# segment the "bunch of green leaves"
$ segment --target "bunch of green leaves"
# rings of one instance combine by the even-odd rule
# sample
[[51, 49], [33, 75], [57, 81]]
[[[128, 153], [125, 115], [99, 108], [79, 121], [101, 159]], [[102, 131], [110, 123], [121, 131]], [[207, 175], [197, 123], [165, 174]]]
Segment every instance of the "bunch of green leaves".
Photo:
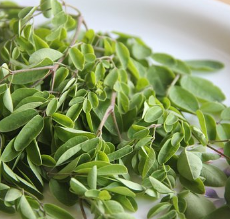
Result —
[[[51, 192], [58, 201], [68, 206], [80, 204], [85, 219], [84, 206], [89, 206], [96, 219], [118, 218], [135, 218], [129, 213], [137, 211], [138, 206], [135, 198], [141, 195], [155, 200], [161, 198], [160, 203], [154, 204], [146, 216], [150, 218], [156, 216], [160, 218], [216, 218], [211, 216], [229, 214], [229, 192], [225, 193], [227, 205], [220, 209], [215, 210], [213, 203], [204, 196], [205, 186], [218, 187], [226, 186], [227, 176], [210, 162], [224, 156], [229, 163], [230, 155], [230, 109], [221, 102], [226, 98], [221, 90], [208, 80], [192, 75], [193, 71], [215, 71], [223, 68], [223, 63], [211, 60], [199, 60], [183, 61], [166, 54], [153, 52], [140, 38], [117, 32], [110, 34], [97, 33], [88, 28], [79, 10], [59, 0], [41, 0], [40, 5], [35, 7], [21, 7], [9, 2], [1, 2], [0, 7], [0, 153], [0, 210], [9, 213], [19, 212], [22, 218], [70, 219], [74, 217], [65, 210], [54, 204], [42, 204], [44, 184], [48, 184]], [[37, 16], [43, 16], [48, 20], [43, 24], [35, 24]], [[67, 7], [75, 9], [76, 15], [68, 14]], [[224, 153], [217, 150], [216, 146], [224, 148]], [[192, 120], [197, 120], [197, 125], [190, 124]], [[216, 153], [210, 153], [207, 148], [213, 149]], [[176, 189], [181, 183], [181, 190]]]

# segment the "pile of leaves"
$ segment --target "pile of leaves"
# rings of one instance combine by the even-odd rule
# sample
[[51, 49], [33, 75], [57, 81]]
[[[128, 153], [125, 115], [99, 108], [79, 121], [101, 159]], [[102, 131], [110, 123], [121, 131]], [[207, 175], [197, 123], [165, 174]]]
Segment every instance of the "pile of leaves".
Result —
[[[137, 211], [138, 206], [135, 197], [142, 196], [151, 197], [152, 207], [146, 215], [147, 219], [153, 217], [161, 218], [200, 219], [228, 218], [230, 211], [230, 182], [224, 172], [212, 164], [214, 159], [226, 159], [229, 163], [230, 149], [230, 109], [223, 104], [225, 97], [221, 90], [208, 80], [192, 75], [192, 71], [215, 71], [224, 67], [222, 63], [210, 60], [201, 60], [183, 61], [166, 54], [153, 52], [140, 38], [117, 32], [110, 34], [96, 33], [87, 27], [85, 20], [78, 9], [62, 1], [52, 0], [41, 0], [40, 5], [35, 7], [21, 7], [11, 2], [1, 2], [0, 7], [0, 153], [0, 210], [9, 213], [19, 212], [22, 218], [30, 219], [43, 218], [70, 219], [76, 217], [57, 205], [42, 202], [44, 185], [49, 185], [49, 190], [58, 201], [68, 206], [79, 204], [84, 218], [87, 218], [83, 207], [89, 207], [96, 219], [129, 219], [134, 218], [131, 213]], [[217, 209], [211, 201], [205, 197], [205, 186], [214, 187], [222, 187], [226, 185], [225, 205]], [[42, 15], [47, 19], [43, 25], [35, 23]], [[74, 9], [74, 15], [67, 13], [68, 7]], [[160, 199], [158, 205], [153, 201]], [[214, 150], [211, 154], [207, 148]], [[223, 148], [223, 152], [216, 147]]]

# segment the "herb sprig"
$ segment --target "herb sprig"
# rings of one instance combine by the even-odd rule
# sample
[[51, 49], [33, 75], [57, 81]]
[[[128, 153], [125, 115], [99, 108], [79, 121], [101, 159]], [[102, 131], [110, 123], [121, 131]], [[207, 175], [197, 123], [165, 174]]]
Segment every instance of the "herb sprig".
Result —
[[[0, 2], [0, 152], [0, 210], [9, 213], [19, 212], [22, 218], [37, 219], [73, 219], [73, 215], [55, 204], [42, 202], [44, 185], [49, 184], [50, 191], [58, 201], [68, 206], [79, 204], [83, 218], [87, 218], [84, 208], [89, 206], [96, 219], [112, 219], [135, 218], [129, 213], [137, 211], [136, 197], [142, 195], [161, 200], [150, 209], [146, 217], [191, 219], [198, 218], [212, 219], [224, 217], [230, 213], [229, 204], [229, 181], [224, 173], [211, 162], [224, 157], [230, 164], [230, 108], [223, 104], [225, 96], [220, 89], [208, 80], [192, 75], [192, 71], [215, 71], [223, 68], [223, 63], [211, 60], [197, 60], [183, 61], [166, 54], [153, 52], [140, 38], [117, 32], [110, 34], [97, 33], [88, 28], [82, 14], [77, 8], [57, 0], [41, 0], [38, 7], [21, 7], [11, 2]], [[226, 186], [225, 197], [226, 205], [218, 209], [205, 196], [205, 186], [220, 187]], [[42, 15], [47, 19], [47, 23], [36, 25], [33, 18]], [[73, 8], [77, 14], [69, 14], [67, 8]], [[197, 120], [197, 126], [191, 125], [191, 120]], [[179, 192], [176, 188], [179, 183], [182, 188]], [[207, 148], [212, 149], [213, 153], [208, 153]], [[222, 154], [219, 148], [224, 149]]]

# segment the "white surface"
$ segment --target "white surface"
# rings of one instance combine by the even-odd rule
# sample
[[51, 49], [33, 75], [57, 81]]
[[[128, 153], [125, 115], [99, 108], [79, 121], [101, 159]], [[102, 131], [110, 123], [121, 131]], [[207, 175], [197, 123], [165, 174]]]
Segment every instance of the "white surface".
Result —
[[[89, 27], [96, 30], [108, 31], [115, 30], [139, 36], [156, 52], [165, 52], [171, 54], [176, 57], [182, 59], [215, 59], [221, 61], [225, 64], [225, 69], [216, 73], [202, 75], [213, 81], [216, 85], [220, 86], [227, 97], [226, 104], [230, 106], [230, 21], [230, 6], [213, 0], [121, 0], [67, 0], [65, 1], [79, 8], [83, 14]], [[138, 212], [135, 215], [137, 219], [145, 219], [148, 211], [155, 203], [149, 200], [142, 201], [141, 199]], [[31, 5], [31, 0], [19, 0], [15, 2], [26, 5]], [[80, 216], [76, 218], [81, 218], [79, 209], [68, 209], [76, 215]], [[0, 218], [7, 219], [19, 218], [6, 215], [0, 214]], [[40, 2], [37, 0], [32, 3], [35, 4]], [[50, 197], [50, 193], [46, 196]]]

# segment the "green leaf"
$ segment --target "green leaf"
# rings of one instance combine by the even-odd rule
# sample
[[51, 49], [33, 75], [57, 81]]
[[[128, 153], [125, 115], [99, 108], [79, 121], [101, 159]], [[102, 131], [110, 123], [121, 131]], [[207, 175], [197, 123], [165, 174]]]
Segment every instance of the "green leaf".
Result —
[[61, 11], [56, 14], [54, 16], [52, 20], [52, 24], [55, 26], [57, 26], [64, 25], [67, 21], [68, 17], [66, 13], [63, 11]]
[[96, 67], [95, 73], [96, 81], [96, 82], [101, 80], [104, 79], [105, 71], [106, 71], [102, 63], [99, 63]]
[[40, 49], [35, 52], [31, 55], [29, 59], [29, 63], [32, 64], [38, 63], [45, 59], [45, 58], [49, 58], [50, 60], [55, 61], [62, 57], [63, 55], [62, 53], [57, 50], [56, 50], [49, 48], [43, 48], [41, 49]]
[[43, 154], [45, 155], [41, 155], [42, 161], [42, 165], [48, 167], [54, 167], [56, 165], [56, 161], [51, 156], [47, 155]]
[[96, 80], [95, 73], [92, 71], [91, 71], [87, 73], [85, 77], [85, 81], [87, 86], [91, 89], [93, 89], [94, 88], [96, 84]]
[[44, 209], [47, 215], [51, 216], [52, 218], [59, 219], [64, 219], [62, 218], [69, 219], [74, 219], [74, 217], [67, 211], [62, 208], [58, 207], [57, 205], [51, 204], [44, 204]]
[[76, 68], [77, 69], [81, 71], [83, 70], [85, 63], [85, 59], [83, 53], [77, 48], [76, 47], [72, 47], [69, 51], [69, 55], [71, 60]]
[[103, 161], [89, 161], [91, 162], [87, 162], [80, 165], [76, 167], [75, 171], [77, 172], [78, 170], [85, 169], [89, 169], [94, 168], [92, 167], [96, 165], [98, 169], [99, 168], [106, 166], [111, 165], [110, 163]]
[[43, 118], [41, 116], [37, 115], [32, 119], [25, 125], [17, 136], [14, 143], [14, 147], [16, 151], [21, 151], [27, 147], [32, 141], [35, 138], [39, 135], [43, 128], [44, 124]]
[[156, 66], [151, 66], [148, 70], [146, 76], [149, 82], [152, 86], [157, 95], [163, 96], [164, 95], [165, 95], [169, 85], [171, 84], [175, 76], [173, 72], [168, 68], [164, 66], [160, 66], [154, 65]]
[[109, 175], [113, 175], [126, 174], [128, 172], [126, 167], [122, 165], [118, 164], [112, 164], [114, 165], [110, 165], [99, 168], [97, 173], [99, 177], [100, 176]]
[[83, 107], [82, 108], [85, 113], [90, 113], [90, 112], [92, 108], [90, 101], [89, 102], [88, 98], [85, 98], [83, 102]]
[[173, 193], [173, 191], [163, 184], [163, 183], [156, 179], [151, 176], [149, 176], [149, 179], [154, 190], [155, 190], [160, 193], [164, 194]]
[[52, 0], [41, 0], [40, 2], [40, 6], [43, 14], [46, 18], [50, 18], [52, 15], [52, 11], [50, 10], [51, 8], [51, 4]]
[[99, 141], [98, 138], [94, 138], [89, 140], [88, 140], [81, 143], [75, 145], [71, 147], [65, 151], [63, 153], [59, 158], [57, 161], [56, 165], [58, 166], [59, 165], [66, 161], [72, 157], [79, 151], [82, 149], [82, 150], [87, 151], [85, 148], [85, 147], [96, 148], [96, 144], [97, 145]]
[[159, 154], [158, 155], [158, 160], [159, 164], [161, 164], [162, 166], [162, 164], [167, 162], [177, 151], [179, 149], [180, 145], [179, 143], [177, 144], [172, 144], [172, 139], [168, 139], [164, 144], [160, 150]]
[[142, 172], [142, 178], [146, 177], [149, 171], [152, 167], [156, 160], [156, 157], [154, 149], [150, 147], [149, 149], [148, 147], [148, 153], [145, 161], [144, 164]]
[[72, 128], [74, 127], [74, 123], [68, 116], [58, 113], [53, 113], [52, 115], [52, 119], [59, 124], [65, 127]]
[[22, 195], [19, 202], [19, 211], [22, 217], [22, 218], [29, 219], [37, 219], [36, 215], [29, 203], [24, 195]]
[[193, 135], [198, 141], [199, 142], [204, 146], [205, 146], [209, 143], [208, 142], [207, 138], [206, 138], [204, 133], [199, 129], [195, 127], [192, 127], [192, 133]]
[[40, 150], [36, 141], [34, 140], [29, 144], [31, 145], [27, 146], [26, 150], [27, 154], [31, 161], [32, 162], [36, 165], [39, 166], [42, 164], [42, 160]]
[[30, 158], [28, 157], [30, 156], [27, 156], [27, 160], [30, 168], [33, 173], [42, 186], [44, 185], [41, 175], [40, 170], [40, 168], [39, 168], [31, 162]]
[[87, 181], [88, 184], [91, 189], [96, 189], [97, 187], [97, 167], [96, 165], [94, 166], [93, 167], [88, 174]]
[[22, 192], [19, 190], [14, 188], [10, 188], [7, 192], [5, 197], [4, 200], [4, 201], [9, 202], [15, 201], [16, 200], [22, 196]]
[[216, 102], [206, 102], [202, 104], [200, 108], [200, 110], [204, 113], [215, 114], [221, 112], [225, 108], [223, 104]]
[[206, 123], [204, 115], [202, 112], [203, 111], [198, 110], [197, 109], [196, 114], [198, 118], [201, 129], [201, 130], [205, 136], [208, 141], [208, 137]]
[[182, 185], [186, 188], [195, 193], [200, 194], [204, 194], [205, 192], [205, 187], [203, 181], [199, 178], [195, 179], [197, 180], [192, 180], [192, 181], [187, 179], [182, 176], [179, 177], [179, 178]]
[[12, 93], [12, 97], [13, 105], [16, 106], [23, 100], [23, 99], [33, 95], [38, 92], [38, 90], [33, 88], [20, 88], [16, 90]]
[[70, 138], [81, 135], [81, 136], [85, 136], [89, 138], [94, 138], [96, 134], [92, 133], [86, 131], [73, 129], [71, 128], [57, 127], [56, 126], [55, 131], [57, 134], [58, 138], [64, 142], [69, 140]]
[[190, 152], [185, 149], [184, 149], [182, 153], [180, 155], [177, 162], [177, 168], [179, 173], [185, 178], [189, 180], [193, 180], [197, 179], [200, 175], [202, 168], [202, 163], [199, 157]]
[[87, 139], [88, 141], [88, 138], [84, 136], [75, 136], [75, 137], [68, 139], [64, 144], [60, 145], [58, 149], [56, 151], [54, 155], [54, 159], [57, 160], [66, 152], [73, 147], [81, 143], [86, 141]]
[[149, 211], [147, 215], [147, 218], [151, 218], [158, 214], [162, 212], [168, 211], [171, 207], [172, 205], [170, 203], [166, 202], [163, 202], [159, 203], [152, 207]]
[[0, 87], [0, 95], [6, 91], [8, 89], [6, 84], [1, 84]]
[[125, 219], [123, 218], [128, 219], [135, 219], [133, 216], [127, 213], [118, 213], [114, 214], [111, 214], [111, 218], [114, 219]]
[[123, 157], [128, 155], [129, 154], [133, 151], [132, 147], [129, 145], [127, 145], [123, 147], [122, 148], [115, 151], [109, 154], [108, 153], [108, 157], [110, 161], [111, 162], [115, 160], [117, 160]]
[[150, 123], [152, 123], [159, 119], [162, 115], [163, 114], [163, 110], [161, 106], [156, 106], [158, 105], [151, 107], [148, 109], [147, 110], [144, 116], [144, 121]]
[[105, 211], [109, 214], [116, 214], [116, 215], [120, 213], [123, 213], [124, 211], [123, 207], [117, 202], [113, 200], [107, 200], [109, 201], [104, 201], [104, 203], [103, 203], [105, 206]]
[[68, 75], [69, 74], [69, 70], [68, 69], [64, 67], [60, 67], [56, 72], [54, 83], [54, 88], [57, 88], [61, 83], [62, 82], [63, 82]]
[[224, 140], [229, 139], [230, 139], [230, 134], [229, 130], [230, 128], [230, 124], [226, 123], [221, 123], [223, 124], [218, 124], [217, 127], [217, 131], [219, 138]]
[[131, 197], [135, 197], [137, 195], [129, 189], [125, 187], [121, 186], [116, 186], [118, 187], [110, 187], [112, 188], [107, 187], [105, 188], [106, 190], [114, 193], [123, 195]]
[[144, 45], [138, 44], [140, 43], [136, 43], [132, 46], [132, 50], [133, 56], [137, 59], [143, 59], [151, 55], [152, 52], [150, 48]]
[[130, 56], [129, 51], [126, 46], [122, 43], [121, 42], [117, 42], [116, 45], [116, 53], [121, 63], [123, 68], [126, 69], [129, 61]]
[[3, 96], [3, 102], [5, 107], [12, 113], [13, 111], [13, 104], [10, 90], [11, 89], [7, 88]]
[[118, 70], [116, 69], [112, 69], [114, 70], [111, 70], [105, 78], [104, 83], [105, 85], [111, 88], [113, 88], [114, 85], [118, 79], [119, 73], [118, 75]]
[[54, 197], [59, 201], [64, 204], [68, 206], [71, 206], [77, 203], [78, 197], [74, 194], [69, 191], [69, 185], [65, 183], [57, 181], [58, 180], [51, 179], [49, 182], [49, 188]]
[[97, 108], [99, 104], [99, 101], [97, 95], [93, 92], [89, 92], [88, 94], [88, 98], [90, 102], [92, 107], [95, 108]]
[[53, 15], [55, 15], [63, 10], [62, 7], [61, 3], [57, 0], [52, 0], [51, 3], [51, 7]]
[[176, 59], [170, 55], [163, 53], [153, 53], [153, 55], [151, 57], [157, 62], [163, 65], [169, 66], [170, 67], [176, 65]]
[[221, 102], [221, 101], [225, 100], [225, 96], [220, 89], [211, 82], [205, 79], [199, 77], [191, 76], [183, 76], [181, 80], [181, 86], [186, 90], [192, 93], [197, 97], [204, 100], [213, 101], [217, 101]]
[[226, 120], [229, 121], [230, 119], [230, 107], [228, 107], [224, 109], [221, 113], [221, 118], [222, 120]]
[[216, 219], [216, 218], [220, 219], [224, 219], [228, 218], [230, 213], [230, 209], [229, 206], [225, 205], [217, 209], [212, 212], [205, 217], [203, 218], [206, 219]]
[[117, 195], [113, 197], [113, 199], [120, 203], [122, 206], [132, 212], [136, 212], [138, 207], [136, 202], [134, 198], [130, 197], [127, 197], [123, 195]]
[[67, 110], [66, 115], [67, 116], [75, 122], [78, 118], [82, 110], [83, 106], [84, 105], [80, 104], [77, 103], [73, 105]]
[[6, 146], [2, 154], [1, 155], [1, 161], [6, 162], [8, 162], [16, 158], [21, 152], [15, 150], [14, 147], [14, 140], [16, 139], [12, 139]]
[[207, 164], [203, 164], [203, 169], [202, 167], [201, 173], [200, 175], [205, 178], [204, 184], [207, 186], [216, 187], [220, 187], [225, 186], [227, 179], [227, 178], [223, 171], [222, 171], [218, 168], [212, 165]]
[[51, 100], [47, 106], [46, 111], [47, 116], [51, 116], [56, 112], [57, 108], [57, 106], [58, 102], [56, 98], [55, 98]]
[[171, 126], [169, 125], [174, 125], [178, 120], [178, 118], [174, 113], [170, 112], [167, 117], [165, 121], [165, 124]]
[[53, 65], [53, 61], [48, 58], [46, 58], [42, 60], [38, 63], [33, 64], [35, 65], [28, 66], [24, 69], [23, 70], [27, 69], [27, 71], [16, 74], [14, 74], [12, 81], [13, 84], [26, 84], [37, 81], [41, 79], [46, 76], [49, 70], [29, 70], [32, 68], [45, 67]]
[[17, 129], [29, 122], [31, 119], [37, 115], [37, 111], [32, 109], [27, 109], [29, 110], [22, 111], [15, 113], [12, 114], [7, 117], [6, 117], [0, 121], [0, 132], [9, 132]]
[[190, 219], [199, 218], [203, 218], [216, 209], [213, 203], [202, 195], [197, 195], [192, 193], [188, 193], [184, 198], [187, 204], [187, 208], [185, 212], [185, 214], [186, 218]]
[[118, 105], [119, 109], [123, 112], [123, 111], [126, 112], [129, 110], [129, 100], [125, 93], [121, 92], [119, 92], [118, 95], [117, 100], [118, 98]]
[[230, 178], [228, 178], [226, 182], [225, 190], [224, 197], [228, 206], [230, 206]]
[[169, 97], [170, 99], [179, 109], [184, 110], [189, 112], [194, 113], [199, 109], [198, 101], [197, 100], [193, 94], [182, 88], [178, 86], [173, 86], [169, 91]]
[[142, 191], [143, 189], [143, 187], [139, 184], [125, 179], [119, 178], [117, 178], [117, 180], [130, 189], [136, 191]]
[[[224, 153], [226, 156], [230, 156], [230, 142], [226, 142], [228, 143], [225, 143], [224, 148]], [[226, 160], [229, 164], [230, 162], [227, 158]]]
[[206, 71], [210, 72], [219, 70], [223, 68], [224, 68], [224, 64], [220, 62], [213, 60], [192, 60], [190, 61], [186, 61], [186, 63], [192, 70], [201, 71]]
[[70, 183], [70, 187], [72, 191], [78, 195], [82, 196], [88, 189], [80, 182], [76, 179], [75, 178], [71, 178]]
[[178, 60], [176, 60], [176, 65], [174, 65], [170, 67], [171, 69], [172, 70], [177, 73], [179, 74], [186, 75], [190, 74], [190, 72], [191, 74], [190, 69], [186, 63], [181, 60], [176, 59]]
[[166, 213], [157, 219], [173, 219], [178, 215], [176, 211], [177, 210], [172, 210]]

